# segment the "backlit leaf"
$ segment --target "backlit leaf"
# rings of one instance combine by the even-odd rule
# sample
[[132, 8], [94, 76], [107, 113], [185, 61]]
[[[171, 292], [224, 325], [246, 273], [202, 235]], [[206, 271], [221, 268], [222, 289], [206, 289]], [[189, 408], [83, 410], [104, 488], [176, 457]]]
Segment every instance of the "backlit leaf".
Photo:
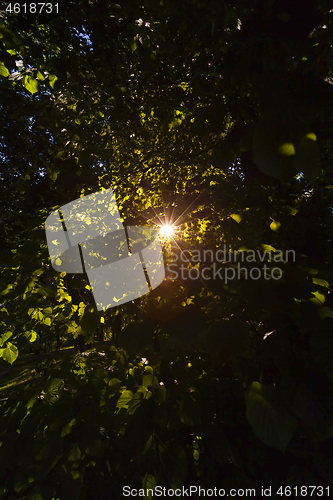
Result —
[[9, 71], [8, 70], [2, 61], [1, 63], [0, 61], [0, 75], [6, 77], [9, 75]]
[[292, 437], [296, 428], [296, 421], [283, 407], [280, 400], [277, 398], [273, 388], [264, 386], [257, 382], [254, 382], [247, 388], [245, 396], [246, 410], [246, 416], [254, 432], [259, 439], [266, 444], [278, 449], [284, 451]]
[[4, 360], [11, 364], [17, 359], [18, 355], [18, 348], [14, 345], [12, 343], [8, 342], [5, 349], [0, 349], [0, 354]]
[[36, 93], [38, 89], [38, 81], [34, 78], [28, 75], [25, 75], [23, 78], [23, 84], [28, 91], [32, 94]]

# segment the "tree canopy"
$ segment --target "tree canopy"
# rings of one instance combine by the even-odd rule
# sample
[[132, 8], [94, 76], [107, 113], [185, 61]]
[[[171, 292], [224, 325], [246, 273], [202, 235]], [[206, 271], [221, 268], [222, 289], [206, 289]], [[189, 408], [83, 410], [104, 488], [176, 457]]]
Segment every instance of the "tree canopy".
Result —
[[[1, 132], [0, 211], [0, 499], [71, 500], [120, 498], [126, 485], [152, 498], [147, 489], [160, 486], [175, 490], [192, 486], [225, 490], [272, 487], [273, 495], [301, 494], [301, 486], [331, 487], [333, 420], [333, 304], [331, 296], [333, 277], [333, 153], [332, 20], [331, 1], [321, 0], [300, 5], [290, 1], [224, 1], [124, 0], [118, 4], [105, 0], [58, 1], [45, 4], [5, 3], [0, 13], [0, 128]], [[98, 312], [86, 274], [57, 273], [51, 266], [45, 235], [45, 220], [52, 211], [80, 197], [112, 187], [125, 225], [172, 226], [175, 233], [162, 239], [166, 277], [160, 286], [140, 299]]]

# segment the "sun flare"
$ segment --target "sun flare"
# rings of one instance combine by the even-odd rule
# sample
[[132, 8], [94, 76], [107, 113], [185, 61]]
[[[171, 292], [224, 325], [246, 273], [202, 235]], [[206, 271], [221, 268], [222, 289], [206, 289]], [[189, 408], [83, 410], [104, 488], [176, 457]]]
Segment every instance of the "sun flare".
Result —
[[169, 224], [162, 224], [159, 230], [160, 234], [163, 238], [171, 238], [174, 234], [175, 230], [173, 226]]

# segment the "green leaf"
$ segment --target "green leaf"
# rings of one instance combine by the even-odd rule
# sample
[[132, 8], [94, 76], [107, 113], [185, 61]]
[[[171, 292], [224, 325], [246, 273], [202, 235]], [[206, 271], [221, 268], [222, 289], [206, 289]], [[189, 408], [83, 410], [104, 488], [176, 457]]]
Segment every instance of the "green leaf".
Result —
[[289, 213], [294, 216], [300, 211], [293, 207], [286, 207], [289, 209]]
[[275, 248], [270, 245], [265, 244], [261, 244], [261, 247], [262, 249], [267, 251], [268, 252], [275, 252], [276, 250], [276, 248]]
[[0, 340], [0, 347], [2, 347], [5, 342], [12, 336], [12, 332], [5, 332], [5, 333], [1, 335]]
[[136, 409], [140, 406], [143, 398], [143, 394], [139, 392], [137, 392], [130, 401], [128, 405], [128, 413], [130, 414], [134, 413]]
[[330, 307], [326, 306], [325, 307], [321, 307], [318, 311], [318, 315], [320, 319], [330, 318], [333, 319], [333, 311]]
[[131, 42], [130, 47], [131, 51], [134, 52], [137, 48], [137, 40], [135, 39]]
[[261, 385], [259, 382], [253, 382], [247, 389], [245, 394], [246, 414], [247, 419], [257, 437], [264, 443], [283, 451], [285, 450], [295, 431], [296, 427], [296, 419], [288, 413], [275, 393], [274, 387]]
[[6, 348], [0, 350], [0, 354], [4, 360], [11, 364], [17, 359], [18, 355], [18, 348], [14, 345], [12, 343], [8, 342]]
[[316, 297], [309, 300], [317, 305], [320, 305], [324, 303], [325, 301], [325, 295], [318, 291], [314, 291], [316, 292], [310, 292]]
[[44, 75], [39, 71], [37, 71], [37, 78], [42, 81], [46, 80], [45, 79]]
[[128, 408], [129, 402], [132, 400], [133, 396], [133, 392], [129, 390], [125, 390], [121, 395], [117, 402], [117, 408]]
[[28, 401], [26, 406], [28, 410], [33, 407], [40, 395], [40, 391], [36, 390], [33, 395]]
[[38, 88], [38, 81], [34, 78], [28, 75], [25, 75], [23, 78], [23, 84], [28, 91], [33, 94], [37, 92]]
[[147, 374], [143, 376], [143, 380], [142, 385], [146, 387], [152, 386], [156, 388], [160, 387], [159, 386], [159, 383], [157, 377], [152, 375], [153, 374]]
[[41, 494], [39, 491], [35, 491], [37, 492], [34, 492], [30, 495], [29, 500], [43, 500], [44, 496], [43, 498], [42, 492]]
[[106, 444], [105, 442], [101, 441], [101, 439], [95, 438], [89, 445], [85, 450], [86, 453], [88, 453], [97, 458], [101, 458], [105, 452]]
[[121, 382], [120, 380], [116, 378], [112, 378], [108, 383], [109, 387], [110, 385], [110, 390], [113, 392], [117, 391], [120, 387], [121, 386]]
[[63, 427], [62, 428], [61, 433], [61, 437], [65, 437], [67, 435], [72, 431], [72, 427], [75, 425], [76, 421], [76, 419], [72, 419], [70, 422]]
[[34, 331], [32, 330], [26, 333], [26, 337], [28, 338], [29, 342], [34, 342], [37, 338], [37, 333]]
[[317, 278], [314, 278], [313, 276], [312, 281], [313, 283], [323, 287], [328, 288], [329, 286], [329, 282], [325, 280]]
[[167, 395], [167, 391], [165, 386], [160, 384], [158, 389], [154, 391], [154, 400], [157, 404], [161, 404], [165, 402]]
[[76, 461], [80, 460], [81, 456], [81, 451], [77, 443], [75, 443], [70, 452], [68, 457], [68, 461]]
[[48, 78], [49, 78], [49, 83], [52, 88], [54, 88], [54, 86], [55, 82], [59, 79], [58, 78], [56, 75], [50, 74]]
[[47, 389], [47, 393], [53, 396], [57, 395], [64, 386], [64, 382], [62, 379], [58, 378], [53, 378], [49, 383]]
[[155, 477], [151, 474], [147, 474], [143, 480], [142, 483], [142, 487], [145, 491], [149, 490], [148, 494], [144, 497], [147, 499], [151, 499], [154, 498], [152, 493], [157, 485], [157, 482]]
[[234, 219], [237, 223], [241, 222], [242, 218], [241, 214], [236, 214], [232, 213], [234, 214], [230, 214], [230, 217]]
[[275, 232], [278, 232], [280, 230], [281, 224], [281, 223], [277, 221], [273, 221], [270, 225], [270, 229]]
[[84, 313], [81, 320], [81, 327], [84, 333], [88, 334], [95, 333], [97, 328], [99, 327], [100, 322], [100, 318], [96, 309], [95, 306], [90, 304], [85, 307]]
[[57, 179], [58, 175], [58, 173], [54, 171], [52, 171], [49, 175], [51, 180], [55, 181]]
[[0, 76], [8, 77], [9, 73], [9, 71], [6, 67], [3, 62], [0, 62]]

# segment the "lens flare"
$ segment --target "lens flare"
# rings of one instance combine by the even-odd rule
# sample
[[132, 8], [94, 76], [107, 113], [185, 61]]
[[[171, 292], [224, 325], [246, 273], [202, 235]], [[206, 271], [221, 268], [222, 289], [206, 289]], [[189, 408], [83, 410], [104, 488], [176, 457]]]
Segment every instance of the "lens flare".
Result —
[[169, 224], [164, 224], [160, 227], [159, 231], [162, 237], [165, 238], [171, 238], [174, 234], [175, 230], [173, 226]]

